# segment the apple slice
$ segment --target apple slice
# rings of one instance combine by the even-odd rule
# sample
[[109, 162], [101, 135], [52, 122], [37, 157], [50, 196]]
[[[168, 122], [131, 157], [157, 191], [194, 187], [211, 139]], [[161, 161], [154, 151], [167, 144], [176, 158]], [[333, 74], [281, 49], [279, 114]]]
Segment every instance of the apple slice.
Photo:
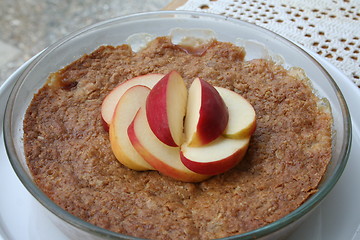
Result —
[[234, 167], [237, 163], [241, 161], [245, 154], [249, 145], [250, 137], [239, 139], [229, 139], [221, 136], [212, 142], [204, 146], [200, 147], [191, 147], [187, 144], [183, 144], [181, 148], [181, 160], [186, 167], [195, 172], [201, 174], [210, 175], [214, 175], [222, 173]]
[[150, 89], [165, 75], [161, 74], [147, 74], [130, 79], [122, 83], [116, 87], [107, 95], [103, 101], [101, 108], [101, 114], [104, 128], [107, 132], [109, 130], [109, 126], [111, 122], [114, 112], [116, 106], [118, 102], [121, 97], [126, 91], [128, 89], [133, 86], [138, 85], [143, 85], [149, 87]]
[[150, 88], [140, 85], [136, 85], [129, 88], [121, 97], [115, 109], [112, 121], [111, 121], [109, 129], [109, 136], [112, 150], [117, 159], [123, 164], [129, 168], [140, 171], [149, 170], [153, 169], [151, 165], [148, 164], [134, 148], [130, 141], [128, 137], [127, 130], [129, 126], [140, 107], [144, 105], [147, 97], [150, 91]]
[[143, 158], [151, 165], [157, 170], [161, 173], [165, 175], [181, 181], [188, 182], [199, 182], [204, 180], [210, 177], [210, 176], [195, 173], [184, 166], [180, 159], [180, 147], [172, 147], [163, 143], [158, 139], [150, 128], [146, 115], [146, 109], [140, 108], [133, 121], [128, 129], [128, 135], [130, 140], [134, 147]]
[[227, 125], [229, 114], [226, 106], [220, 95], [214, 87], [205, 81], [198, 78], [196, 78], [191, 85], [189, 91], [185, 122], [185, 135], [189, 146], [195, 147], [204, 145], [214, 140], [222, 134]]
[[239, 94], [233, 91], [220, 87], [215, 87], [221, 96], [225, 103], [228, 109], [229, 114], [229, 118], [227, 126], [224, 130], [223, 135], [228, 138], [241, 138], [246, 137], [252, 135], [256, 128], [256, 115], [254, 109], [250, 103], [244, 98]]
[[183, 121], [185, 116], [187, 96], [187, 90], [184, 82], [180, 74], [175, 71], [172, 71], [165, 75], [152, 89], [146, 101], [146, 114], [151, 129], [157, 138], [164, 143], [173, 147], [181, 145], [183, 137]]

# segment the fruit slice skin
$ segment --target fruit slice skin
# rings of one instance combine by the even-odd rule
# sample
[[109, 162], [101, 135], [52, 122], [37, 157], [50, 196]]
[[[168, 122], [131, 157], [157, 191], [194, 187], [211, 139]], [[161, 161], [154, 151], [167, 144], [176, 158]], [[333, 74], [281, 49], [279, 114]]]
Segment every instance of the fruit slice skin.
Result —
[[191, 147], [185, 144], [181, 148], [181, 160], [186, 167], [195, 172], [201, 174], [211, 175], [215, 175], [220, 174], [227, 171], [232, 168], [241, 161], [246, 153], [249, 143], [250, 137], [239, 139], [230, 139], [220, 136], [219, 138], [207, 145], [200, 147]]
[[195, 147], [199, 147], [207, 144], [219, 137], [227, 126], [229, 115], [226, 105], [220, 95], [214, 87], [202, 79], [196, 78], [191, 85], [189, 91], [188, 99], [185, 122], [185, 135], [189, 146]]
[[109, 129], [109, 125], [111, 122], [114, 112], [116, 106], [118, 102], [121, 97], [126, 91], [128, 89], [133, 86], [137, 85], [141, 85], [149, 87], [150, 89], [165, 75], [161, 74], [149, 74], [145, 75], [139, 76], [128, 80], [120, 84], [111, 91], [105, 98], [102, 103], [101, 108], [101, 113], [103, 126], [106, 131], [110, 130]]
[[249, 136], [253, 134], [256, 128], [256, 114], [254, 109], [252, 105], [243, 97], [239, 94], [235, 92], [225, 88], [219, 87], [215, 87], [221, 96], [225, 103], [228, 109], [229, 114], [229, 118], [228, 123], [222, 135], [228, 138], [232, 138], [237, 139]]
[[146, 112], [148, 121], [151, 129], [157, 138], [164, 143], [173, 147], [181, 145], [183, 141], [183, 120], [185, 116], [187, 97], [187, 91], [185, 83], [179, 73], [175, 71], [172, 71], [165, 75], [152, 89], [146, 101]]
[[128, 129], [128, 135], [130, 140], [134, 147], [143, 158], [151, 165], [162, 174], [181, 181], [186, 182], [199, 182], [205, 180], [211, 176], [206, 175], [198, 174], [190, 170], [184, 166], [180, 159], [180, 147], [172, 147], [165, 144], [158, 139], [151, 130], [147, 120], [146, 114], [146, 110], [144, 108], [140, 108], [133, 121], [130, 125]]
[[112, 121], [111, 121], [109, 129], [109, 135], [111, 147], [114, 154], [118, 161], [129, 168], [138, 171], [153, 170], [152, 166], [148, 164], [134, 148], [131, 143], [128, 137], [127, 130], [129, 126], [140, 107], [144, 105], [147, 97], [150, 91], [150, 88], [140, 85], [136, 85], [129, 88], [121, 97], [115, 109]]

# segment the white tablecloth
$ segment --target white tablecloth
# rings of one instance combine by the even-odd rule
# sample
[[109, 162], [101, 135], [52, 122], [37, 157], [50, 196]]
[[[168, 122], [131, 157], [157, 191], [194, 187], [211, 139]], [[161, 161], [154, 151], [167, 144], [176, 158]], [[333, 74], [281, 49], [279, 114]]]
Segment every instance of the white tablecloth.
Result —
[[288, 39], [300, 44], [324, 57], [340, 70], [360, 88], [360, 0], [188, 0], [185, 4], [176, 9], [181, 10], [185, 10], [200, 11], [219, 14], [231, 17], [253, 23], [273, 31]]

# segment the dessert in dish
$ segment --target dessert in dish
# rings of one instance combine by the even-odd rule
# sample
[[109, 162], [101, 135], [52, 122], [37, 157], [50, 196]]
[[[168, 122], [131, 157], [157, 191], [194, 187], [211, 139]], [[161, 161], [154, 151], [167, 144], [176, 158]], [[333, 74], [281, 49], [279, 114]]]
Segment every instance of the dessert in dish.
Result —
[[[113, 46], [102, 46], [49, 76], [47, 84], [36, 93], [27, 111], [24, 121], [24, 145], [27, 162], [36, 183], [54, 202], [77, 217], [98, 226], [127, 235], [153, 239], [211, 239], [235, 235], [255, 229], [277, 220], [296, 209], [316, 191], [331, 157], [331, 115], [327, 105], [315, 95], [304, 73], [298, 68], [286, 69], [270, 60], [262, 59], [244, 60], [245, 52], [243, 48], [225, 42], [213, 41], [200, 53], [186, 50], [172, 43], [170, 37], [158, 37], [149, 43], [147, 47], [134, 53], [129, 45]], [[230, 170], [196, 183], [179, 181], [156, 171], [137, 171], [130, 169], [119, 162], [112, 151], [108, 132], [104, 130], [101, 112], [101, 106], [106, 96], [118, 85], [130, 79], [149, 74], [166, 74], [175, 69], [183, 78], [188, 88], [197, 76], [214, 86], [226, 88], [242, 95], [255, 109], [257, 127], [251, 138], [246, 156]]]

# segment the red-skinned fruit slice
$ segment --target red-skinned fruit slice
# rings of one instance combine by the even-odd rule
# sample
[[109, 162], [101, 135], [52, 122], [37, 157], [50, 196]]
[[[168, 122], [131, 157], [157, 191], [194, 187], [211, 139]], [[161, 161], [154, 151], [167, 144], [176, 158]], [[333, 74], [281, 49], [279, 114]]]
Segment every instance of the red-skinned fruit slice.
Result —
[[157, 138], [164, 143], [170, 146], [180, 146], [183, 141], [183, 120], [185, 115], [187, 98], [187, 90], [184, 82], [180, 74], [175, 71], [172, 71], [165, 75], [152, 89], [146, 101], [146, 114], [151, 129]]
[[207, 144], [219, 137], [223, 132], [227, 126], [229, 114], [226, 106], [220, 95], [214, 87], [205, 81], [198, 78], [196, 78], [190, 86], [185, 121], [185, 131], [186, 141], [189, 146], [196, 147], [202, 146]]

